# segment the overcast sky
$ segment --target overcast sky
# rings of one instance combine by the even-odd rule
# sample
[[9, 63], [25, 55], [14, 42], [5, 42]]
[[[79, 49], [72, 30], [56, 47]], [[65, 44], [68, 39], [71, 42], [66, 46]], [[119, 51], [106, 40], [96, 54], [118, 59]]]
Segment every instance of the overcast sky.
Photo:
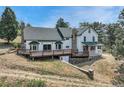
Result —
[[[117, 6], [115, 7], [111, 6], [103, 7], [94, 7], [89, 6], [89, 7], [84, 6], [80, 7], [75, 7], [77, 6], [72, 7], [68, 6], [70, 7], [63, 6], [59, 7], [59, 6], [54, 7], [54, 6], [49, 7], [45, 6], [46, 7], [42, 6], [41, 7], [35, 6], [31, 7], [27, 6], [27, 7], [22, 6], [18, 6], [16, 7], [11, 7], [14, 11], [16, 14], [18, 20], [22, 20], [27, 23], [29, 23], [33, 26], [44, 27], [55, 27], [56, 22], [60, 17], [64, 18], [66, 22], [69, 22], [72, 27], [78, 27], [80, 22], [92, 22], [97, 21], [105, 23], [109, 23], [116, 22], [118, 20], [118, 16], [120, 12], [124, 7], [120, 6], [122, 7]], [[5, 8], [6, 7], [0, 7], [0, 15], [1, 15]]]

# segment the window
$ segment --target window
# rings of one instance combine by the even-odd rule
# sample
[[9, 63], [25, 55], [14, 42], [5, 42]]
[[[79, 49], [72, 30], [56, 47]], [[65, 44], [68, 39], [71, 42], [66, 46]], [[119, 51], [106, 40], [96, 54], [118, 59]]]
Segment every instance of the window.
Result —
[[86, 42], [86, 36], [84, 36], [84, 42]]
[[95, 37], [93, 35], [93, 42], [95, 42]]
[[97, 46], [98, 49], [101, 49], [101, 46]]
[[58, 44], [56, 44], [56, 49], [58, 49]]
[[88, 51], [88, 46], [83, 46], [83, 51]]
[[56, 49], [62, 49], [62, 44], [56, 44]]
[[29, 43], [30, 47], [30, 50], [34, 51], [39, 49], [39, 42], [35, 41], [33, 41]]
[[69, 48], [69, 46], [66, 46], [66, 48]]
[[58, 41], [55, 43], [56, 47], [57, 50], [62, 49], [62, 44], [64, 44], [60, 41]]
[[95, 46], [91, 46], [90, 50], [95, 50]]
[[51, 50], [51, 44], [46, 44], [44, 45], [43, 46], [43, 50], [48, 51], [46, 50]]
[[69, 38], [66, 38], [66, 40], [69, 40]]
[[58, 44], [58, 49], [61, 49], [61, 44]]
[[38, 50], [38, 44], [31, 44], [30, 46], [30, 50], [34, 50], [32, 51]]

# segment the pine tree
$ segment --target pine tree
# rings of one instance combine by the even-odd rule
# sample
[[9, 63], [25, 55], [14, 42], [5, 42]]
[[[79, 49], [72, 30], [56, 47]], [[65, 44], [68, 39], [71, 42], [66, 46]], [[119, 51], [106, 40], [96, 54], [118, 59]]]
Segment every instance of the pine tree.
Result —
[[64, 22], [64, 19], [63, 18], [59, 18], [56, 24], [56, 28], [61, 27], [68, 28], [69, 27], [69, 23], [68, 22]]
[[26, 27], [32, 27], [31, 24], [27, 23]]
[[118, 20], [121, 25], [124, 26], [124, 8], [120, 13], [118, 18], [120, 19]]
[[115, 44], [115, 38], [116, 40], [115, 35], [115, 26], [113, 24], [109, 24], [107, 28], [107, 46], [110, 50], [111, 54], [112, 52], [113, 47]]
[[2, 15], [0, 23], [1, 33], [1, 37], [4, 39], [6, 39], [8, 43], [13, 40], [17, 37], [18, 23], [16, 19], [15, 13], [14, 13], [10, 7], [6, 7]]

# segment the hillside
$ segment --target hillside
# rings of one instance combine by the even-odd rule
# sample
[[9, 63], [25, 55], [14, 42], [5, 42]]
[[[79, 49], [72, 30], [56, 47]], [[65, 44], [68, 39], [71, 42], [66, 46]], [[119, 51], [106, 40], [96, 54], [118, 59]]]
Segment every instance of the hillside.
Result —
[[70, 66], [64, 63], [60, 62], [58, 61], [60, 60], [49, 61], [51, 60], [46, 60], [34, 62], [28, 60], [23, 57], [15, 55], [17, 54], [11, 53], [13, 54], [9, 54], [1, 55], [0, 58], [0, 69], [1, 67], [0, 74], [0, 85], [3, 86], [26, 86], [24, 82], [30, 80], [34, 79], [39, 80], [45, 81], [45, 86], [113, 86], [111, 82], [112, 79], [114, 75], [114, 70], [117, 65], [113, 57], [114, 56], [112, 56], [108, 54], [104, 54], [102, 59], [97, 60], [92, 66], [94, 68], [95, 72], [95, 80], [90, 80], [85, 74]]

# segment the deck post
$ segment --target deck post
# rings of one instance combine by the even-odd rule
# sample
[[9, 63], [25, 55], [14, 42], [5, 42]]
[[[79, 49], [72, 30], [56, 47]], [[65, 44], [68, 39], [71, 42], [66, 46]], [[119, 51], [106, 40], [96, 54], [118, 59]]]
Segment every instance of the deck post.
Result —
[[52, 54], [52, 60], [54, 60], [54, 56]]
[[29, 55], [29, 59], [33, 61], [35, 60], [35, 58], [30, 56]]
[[35, 60], [33, 56], [32, 58], [33, 62]]
[[64, 48], [63, 50], [63, 56], [64, 54]]

